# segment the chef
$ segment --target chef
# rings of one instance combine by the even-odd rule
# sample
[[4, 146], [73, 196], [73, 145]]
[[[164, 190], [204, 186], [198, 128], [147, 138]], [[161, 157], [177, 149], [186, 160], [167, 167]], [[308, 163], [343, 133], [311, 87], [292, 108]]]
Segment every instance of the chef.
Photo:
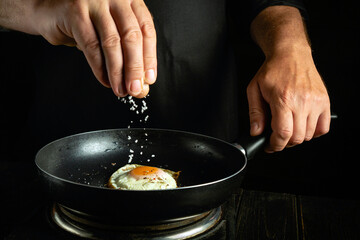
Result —
[[[41, 145], [51, 140], [77, 132], [107, 128], [127, 127], [135, 118], [118, 99], [129, 96], [140, 99], [146, 97], [150, 119], [146, 127], [170, 128], [202, 133], [233, 142], [243, 133], [240, 126], [241, 120], [248, 117], [250, 124], [250, 135], [257, 136], [270, 126], [272, 133], [266, 152], [277, 152], [328, 133], [330, 125], [330, 100], [324, 83], [315, 66], [303, 18], [306, 14], [303, 4], [300, 0], [273, 1], [269, 0], [248, 0], [240, 2], [221, 0], [172, 1], [168, 0], [61, 0], [0, 0], [0, 27], [41, 36], [48, 41], [38, 40], [33, 65], [36, 78], [34, 83], [35, 95], [29, 120], [33, 130], [34, 141]], [[247, 90], [241, 88], [243, 82], [248, 80], [241, 77], [247, 70], [242, 64], [238, 64], [234, 49], [239, 34], [244, 38], [250, 36], [262, 51], [265, 57], [262, 65], [247, 84]], [[247, 93], [248, 113], [241, 109], [241, 97]], [[103, 85], [111, 90], [101, 87], [95, 79]]]

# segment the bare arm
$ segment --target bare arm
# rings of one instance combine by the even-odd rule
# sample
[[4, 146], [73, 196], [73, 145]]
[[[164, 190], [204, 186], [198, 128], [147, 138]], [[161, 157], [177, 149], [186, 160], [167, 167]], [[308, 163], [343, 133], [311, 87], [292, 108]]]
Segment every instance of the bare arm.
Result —
[[33, 14], [35, 1], [29, 0], [30, 1], [16, 0], [0, 0], [0, 26], [6, 28], [19, 31], [24, 32], [31, 34], [38, 34], [30, 22], [31, 20], [30, 16]]
[[297, 8], [286, 6], [272, 6], [262, 11], [252, 22], [251, 31], [253, 38], [263, 51], [266, 57], [265, 61], [247, 88], [251, 129], [251, 135], [259, 135], [264, 129], [268, 109], [271, 113], [271, 123], [272, 133], [267, 152], [281, 151], [285, 147], [290, 147], [327, 133], [330, 125], [330, 103], [326, 88], [316, 68], [312, 58], [311, 49], [301, 15]]
[[149, 90], [149, 85], [155, 83], [157, 70], [156, 45], [156, 33], [152, 18], [143, 0], [126, 0], [122, 1], [112, 0], [105, 0], [101, 1], [95, 0], [0, 0], [0, 26], [30, 34], [41, 35], [52, 44], [59, 45], [75, 46], [83, 52], [96, 78], [106, 87], [111, 87], [116, 96], [125, 96], [129, 94], [136, 97], [145, 97]]
[[251, 25], [251, 33], [253, 38], [263, 51], [265, 56], [269, 57], [274, 54], [284, 51], [288, 51], [296, 48], [300, 50], [304, 50], [311, 51], [308, 38], [301, 14], [298, 9], [288, 6], [272, 6], [261, 12], [254, 20]]

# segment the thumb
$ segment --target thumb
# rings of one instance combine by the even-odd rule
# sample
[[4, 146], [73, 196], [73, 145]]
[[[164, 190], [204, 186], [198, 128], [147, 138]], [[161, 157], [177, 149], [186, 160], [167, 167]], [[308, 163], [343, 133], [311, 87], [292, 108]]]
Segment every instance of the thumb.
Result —
[[266, 106], [265, 101], [262, 95], [259, 87], [256, 81], [251, 81], [247, 89], [247, 95], [249, 108], [250, 126], [250, 134], [251, 136], [255, 136], [260, 135], [263, 131], [265, 127], [265, 116]]

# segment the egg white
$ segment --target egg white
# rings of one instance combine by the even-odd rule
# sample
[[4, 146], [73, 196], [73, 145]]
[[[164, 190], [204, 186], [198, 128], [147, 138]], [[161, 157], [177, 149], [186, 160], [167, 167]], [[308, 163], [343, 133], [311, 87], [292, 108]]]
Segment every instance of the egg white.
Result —
[[175, 172], [165, 169], [158, 168], [164, 171], [162, 175], [156, 178], [147, 178], [137, 179], [130, 175], [130, 171], [134, 169], [144, 165], [132, 164], [127, 164], [116, 171], [112, 174], [108, 182], [108, 187], [117, 189], [136, 190], [148, 190], [169, 189], [176, 188], [177, 186], [176, 180], [180, 172]]

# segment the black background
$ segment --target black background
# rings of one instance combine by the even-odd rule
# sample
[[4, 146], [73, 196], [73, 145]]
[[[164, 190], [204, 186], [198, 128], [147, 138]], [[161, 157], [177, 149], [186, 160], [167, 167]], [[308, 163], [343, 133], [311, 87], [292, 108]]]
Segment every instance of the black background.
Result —
[[[344, 198], [358, 198], [357, 189], [358, 177], [358, 136], [359, 132], [358, 95], [359, 44], [360, 40], [358, 23], [359, 9], [355, 7], [355, 1], [305, 1], [309, 16], [307, 26], [312, 45], [315, 63], [327, 86], [331, 100], [332, 110], [340, 117], [332, 122], [330, 134], [279, 153], [271, 154], [260, 153], [254, 160], [249, 163], [244, 183], [244, 188], [265, 190], [270, 191]], [[36, 147], [28, 136], [29, 126], [27, 119], [31, 103], [34, 77], [28, 63], [33, 60], [32, 56], [36, 44], [47, 44], [42, 40], [36, 37], [14, 32], [0, 34], [0, 76], [1, 82], [0, 93], [2, 124], [1, 129], [1, 157], [0, 166], [6, 169], [5, 162], [16, 161], [33, 161]], [[255, 45], [244, 48], [242, 44], [238, 49], [241, 53], [240, 63], [246, 65], [249, 70], [244, 77], [250, 79], [255, 74], [263, 59], [262, 55]]]

